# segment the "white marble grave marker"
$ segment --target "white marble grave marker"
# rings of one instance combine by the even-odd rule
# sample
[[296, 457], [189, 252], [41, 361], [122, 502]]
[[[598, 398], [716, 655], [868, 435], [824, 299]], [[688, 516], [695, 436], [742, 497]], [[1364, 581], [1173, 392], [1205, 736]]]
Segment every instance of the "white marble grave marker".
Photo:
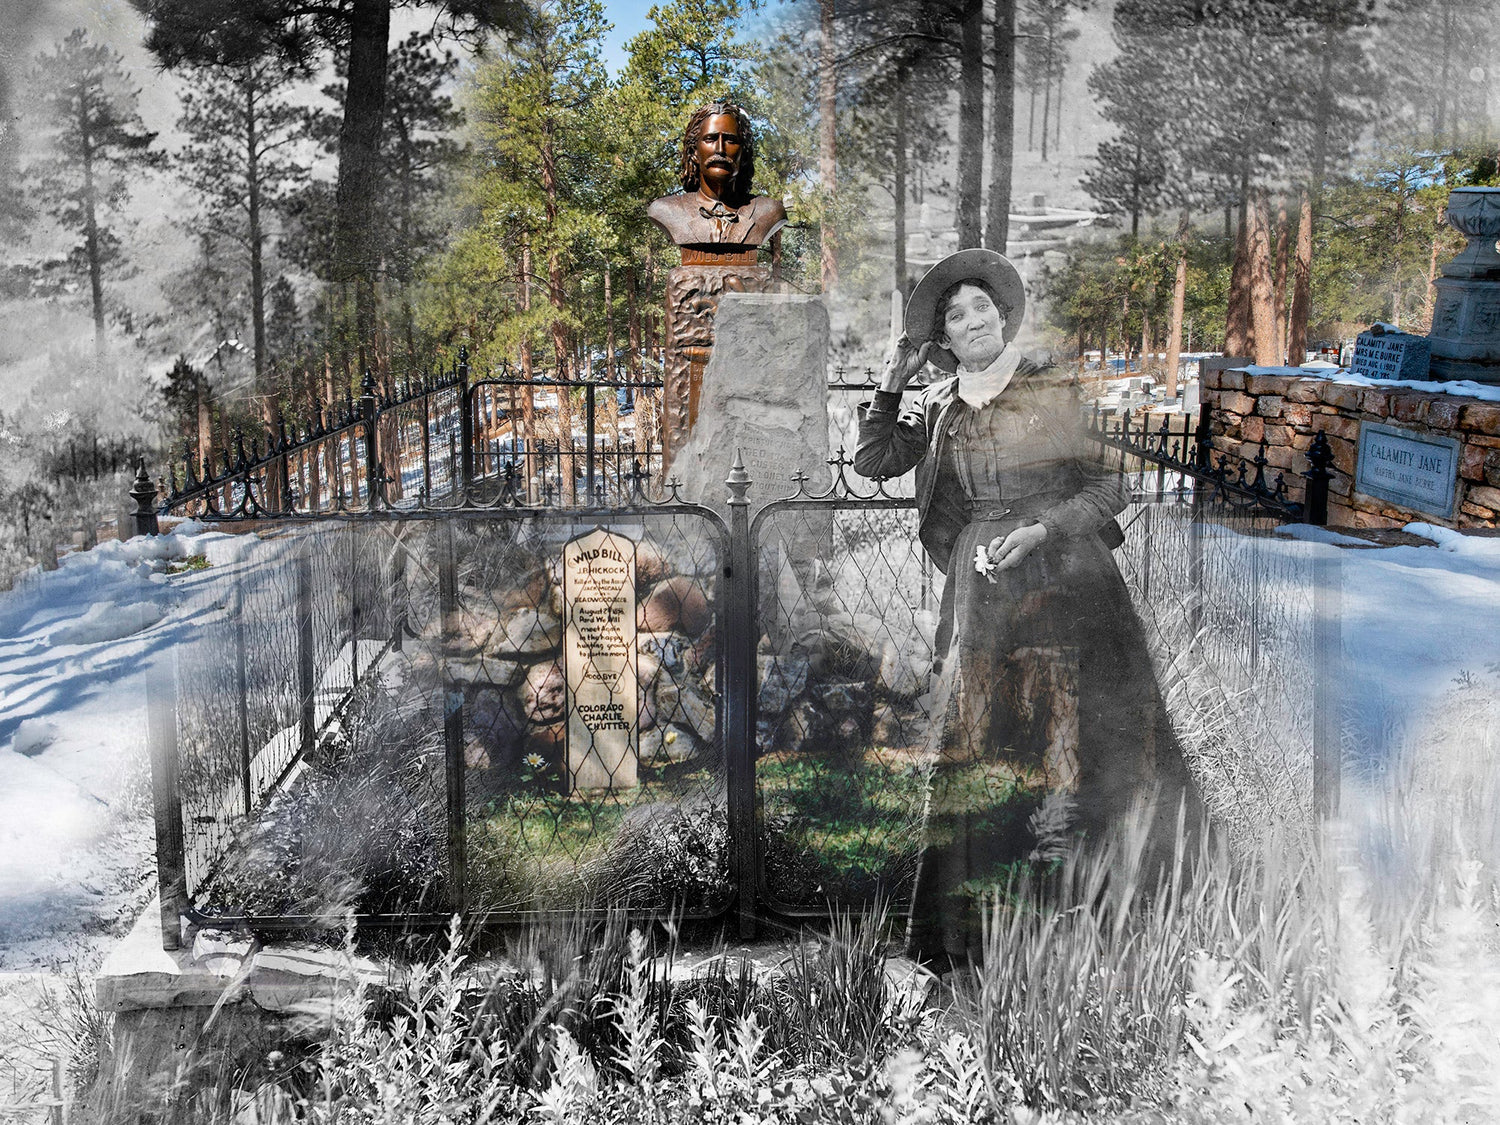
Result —
[[569, 792], [632, 788], [637, 785], [638, 749], [637, 601], [635, 589], [635, 542], [623, 536], [597, 528], [564, 544], [564, 655], [567, 692], [567, 775]]

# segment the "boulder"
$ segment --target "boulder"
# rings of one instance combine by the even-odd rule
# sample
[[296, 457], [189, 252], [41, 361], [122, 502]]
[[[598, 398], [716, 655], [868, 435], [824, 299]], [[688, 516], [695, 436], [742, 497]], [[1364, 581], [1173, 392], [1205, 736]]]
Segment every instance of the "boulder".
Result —
[[794, 705], [783, 719], [779, 727], [777, 740], [784, 749], [794, 752], [828, 750], [834, 745], [836, 728], [834, 721], [810, 699], [803, 699]]
[[679, 631], [690, 637], [697, 637], [712, 621], [712, 611], [707, 597], [699, 583], [686, 575], [679, 575], [657, 583], [640, 606], [637, 625], [641, 630], [653, 633]]
[[638, 743], [640, 759], [643, 763], [659, 765], [692, 761], [700, 755], [702, 744], [690, 729], [674, 724], [663, 724], [650, 731], [641, 732]]
[[512, 692], [489, 687], [483, 687], [473, 691], [465, 717], [464, 727], [467, 745], [478, 745], [484, 751], [492, 765], [509, 768], [520, 758], [527, 724], [521, 703]]
[[649, 655], [657, 661], [660, 668], [670, 675], [680, 674], [686, 668], [686, 657], [692, 642], [680, 633], [664, 632], [659, 633], [642, 631], [637, 633], [637, 647], [641, 656]]
[[528, 721], [535, 724], [551, 723], [563, 719], [565, 711], [566, 683], [562, 667], [556, 661], [544, 661], [533, 665], [528, 669], [522, 688], [523, 713]]
[[810, 696], [831, 716], [837, 718], [851, 717], [867, 719], [872, 714], [873, 699], [869, 683], [862, 681], [831, 681], [813, 684], [809, 691]]
[[889, 638], [882, 644], [879, 677], [880, 687], [892, 697], [905, 700], [913, 698], [924, 691], [932, 669], [931, 650], [916, 637], [907, 637], [904, 643]]
[[907, 728], [894, 708], [888, 704], [880, 704], [873, 712], [873, 725], [870, 738], [876, 747], [892, 747], [905, 745], [907, 741]]
[[513, 658], [535, 657], [559, 651], [562, 637], [562, 624], [560, 618], [549, 609], [524, 607], [510, 612], [490, 634], [486, 649], [497, 656]]
[[800, 650], [793, 650], [780, 655], [761, 654], [757, 658], [759, 683], [758, 708], [761, 716], [775, 716], [783, 714], [806, 688], [810, 667], [809, 657]]
[[636, 583], [638, 592], [642, 594], [648, 593], [652, 587], [664, 580], [673, 576], [675, 568], [671, 560], [658, 544], [649, 540], [643, 540], [636, 545]]
[[716, 727], [715, 705], [689, 681], [664, 676], [657, 679], [655, 695], [655, 712], [657, 721], [677, 724], [689, 728], [703, 741], [710, 742], [714, 739]]

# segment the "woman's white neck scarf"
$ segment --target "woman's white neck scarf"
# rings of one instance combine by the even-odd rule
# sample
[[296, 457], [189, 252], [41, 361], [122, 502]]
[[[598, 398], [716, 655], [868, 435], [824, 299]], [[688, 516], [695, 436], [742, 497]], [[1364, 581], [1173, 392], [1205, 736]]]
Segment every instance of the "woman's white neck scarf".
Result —
[[998, 396], [1010, 384], [1021, 358], [1019, 350], [1011, 344], [1007, 344], [998, 357], [982, 370], [975, 372], [960, 367], [957, 392], [960, 398], [972, 408], [980, 409]]

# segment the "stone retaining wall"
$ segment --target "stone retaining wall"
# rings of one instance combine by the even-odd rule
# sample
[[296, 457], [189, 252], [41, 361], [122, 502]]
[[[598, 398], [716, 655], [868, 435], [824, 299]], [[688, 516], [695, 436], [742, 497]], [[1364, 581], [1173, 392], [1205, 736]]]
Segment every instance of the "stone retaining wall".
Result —
[[[1283, 471], [1291, 499], [1303, 500], [1308, 450], [1317, 431], [1325, 432], [1333, 452], [1335, 476], [1330, 483], [1329, 524], [1373, 528], [1398, 527], [1415, 519], [1460, 528], [1500, 528], [1500, 403], [1399, 387], [1370, 387], [1293, 373], [1252, 373], [1245, 369], [1204, 372], [1203, 397], [1212, 407], [1214, 447], [1236, 456], [1253, 460], [1264, 441], [1270, 479]], [[1385, 423], [1419, 432], [1457, 438], [1461, 443], [1455, 519], [1446, 520], [1353, 491], [1360, 422]]]

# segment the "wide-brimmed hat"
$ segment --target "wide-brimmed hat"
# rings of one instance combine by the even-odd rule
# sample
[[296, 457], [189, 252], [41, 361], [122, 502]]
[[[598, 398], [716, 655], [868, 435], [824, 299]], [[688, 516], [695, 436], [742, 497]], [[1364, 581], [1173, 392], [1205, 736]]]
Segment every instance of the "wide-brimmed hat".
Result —
[[[906, 305], [904, 329], [910, 339], [918, 344], [936, 337], [935, 315], [939, 299], [950, 286], [965, 280], [977, 280], [987, 283], [1001, 306], [1007, 309], [1004, 340], [1008, 345], [1020, 330], [1026, 299], [1024, 284], [1014, 265], [999, 252], [982, 248], [972, 248], [951, 254], [931, 267], [915, 287]], [[952, 352], [934, 343], [928, 354], [928, 360], [941, 369], [950, 372], [957, 371], [958, 363]]]

